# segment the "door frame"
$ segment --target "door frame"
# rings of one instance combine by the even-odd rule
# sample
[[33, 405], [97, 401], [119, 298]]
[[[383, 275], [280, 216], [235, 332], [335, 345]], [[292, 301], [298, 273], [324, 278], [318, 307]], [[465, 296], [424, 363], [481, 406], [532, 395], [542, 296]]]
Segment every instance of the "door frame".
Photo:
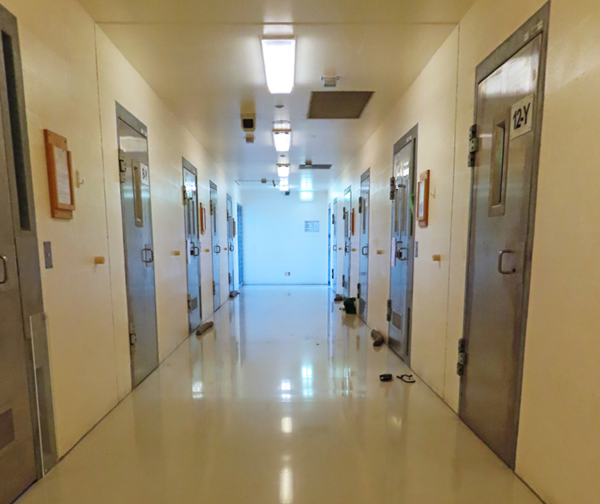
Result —
[[331, 287], [335, 294], [337, 294], [338, 268], [338, 234], [339, 230], [338, 225], [338, 214], [337, 209], [338, 205], [338, 201], [337, 197], [332, 200], [332, 247], [331, 270], [329, 274], [333, 274], [332, 278]]
[[[198, 207], [199, 209], [198, 170], [184, 157], [182, 157], [182, 169], [183, 191], [185, 191], [185, 170], [187, 170], [194, 175], [195, 179]], [[202, 323], [202, 293], [201, 270], [201, 256], [199, 253], [198, 258], [198, 275], [199, 289], [198, 296], [200, 323]], [[187, 231], [185, 227], [186, 222], [186, 218], [184, 214], [184, 236], [186, 251], [186, 285], [189, 273], [189, 268], [187, 259], [189, 252], [187, 249]], [[201, 251], [201, 237], [198, 223], [198, 246]], [[189, 328], [190, 334], [197, 328], [192, 328], [190, 323]], [[201, 217], [199, 213], [196, 217], [199, 221]], [[188, 295], [190, 295], [189, 288], [188, 286]]]
[[55, 430], [54, 407], [50, 369], [50, 363], [46, 313], [44, 309], [32, 175], [20, 45], [17, 18], [0, 4], [0, 28], [3, 33], [0, 42], [3, 48], [2, 66], [0, 119], [3, 123], [4, 137], [15, 243], [16, 258], [19, 270], [19, 281], [26, 361], [37, 478], [41, 478], [55, 466], [58, 460]]
[[[227, 229], [228, 270], [228, 274], [232, 277], [227, 279], [230, 281], [228, 282], [229, 296], [235, 289], [235, 258], [231, 246], [233, 245], [235, 237], [234, 232], [234, 223], [235, 219], [234, 214], [234, 204], [233, 199], [230, 194], [226, 193], [226, 201], [227, 207], [226, 209], [228, 218]], [[231, 214], [229, 214], [229, 204], [231, 204]]]
[[[211, 251], [212, 267], [213, 289], [213, 313], [219, 310], [221, 306], [220, 287], [221, 289], [220, 278], [221, 265], [220, 258], [221, 248], [219, 244], [214, 242], [216, 235], [218, 243], [219, 238], [218, 225], [218, 186], [211, 180], [209, 180], [209, 212], [211, 219]], [[213, 209], [212, 204], [212, 191], [215, 191], [217, 203]], [[219, 246], [219, 252], [215, 253], [215, 247]], [[215, 276], [215, 268], [218, 268], [218, 274]], [[215, 259], [218, 261], [216, 267], [215, 263]]]
[[[412, 229], [412, 244], [409, 237], [408, 249], [411, 253], [410, 267], [407, 266], [406, 303], [406, 328], [407, 350], [406, 358], [396, 353], [394, 349], [390, 347], [409, 367], [411, 363], [412, 343], [412, 328], [413, 306], [414, 282], [414, 263], [417, 255], [416, 254], [417, 243], [416, 238], [416, 213], [414, 213], [411, 223]], [[412, 153], [413, 158], [412, 163], [412, 174], [410, 198], [414, 198], [416, 194], [416, 181], [418, 170], [419, 125], [416, 124], [394, 144], [393, 148], [392, 167], [392, 178], [394, 175], [394, 168], [393, 161], [395, 156], [405, 147], [410, 143], [414, 142]], [[390, 267], [389, 298], [388, 304], [392, 302], [392, 272]], [[390, 236], [390, 244], [393, 233], [393, 219], [391, 219]], [[388, 314], [388, 336], [391, 323], [391, 313]], [[390, 254], [396, 252], [390, 250]], [[393, 214], [394, 209], [390, 210]]]
[[[477, 66], [474, 96], [473, 124], [477, 123], [478, 91], [479, 85], [488, 77], [524, 47], [536, 36], [541, 35], [540, 70], [538, 88], [544, 91], [536, 93], [535, 102], [538, 111], [533, 127], [534, 134], [532, 167], [527, 240], [525, 244], [523, 279], [522, 314], [521, 325], [519, 329], [519, 340], [517, 366], [514, 426], [515, 442], [518, 443], [518, 439], [526, 331], [529, 303], [536, 202], [538, 186], [544, 99], [550, 11], [549, 1]], [[474, 185], [473, 168], [471, 170], [469, 214], [465, 287], [465, 305], [463, 319], [463, 340], [468, 345], [469, 335], [467, 329], [467, 321], [471, 314], [470, 307], [470, 284], [472, 277], [470, 273], [471, 253], [471, 242], [474, 231]], [[459, 414], [461, 418], [464, 411], [464, 395], [466, 391], [466, 378], [463, 374], [460, 380], [459, 403]], [[514, 470], [515, 460], [508, 466]]]
[[237, 232], [238, 244], [237, 242], [238, 250], [238, 287], [240, 287], [244, 284], [243, 271], [243, 208], [241, 204], [237, 202]]
[[[366, 325], [368, 314], [368, 286], [370, 254], [369, 246], [370, 242], [370, 174], [371, 176], [370, 167], [361, 175], [359, 191], [359, 220], [361, 220], [360, 213], [361, 215], [361, 210], [362, 186], [363, 182], [367, 179], [369, 179], [369, 188], [368, 192], [369, 204], [368, 206], [369, 210], [367, 225], [367, 245], [368, 249], [367, 256], [367, 268], [366, 273], [367, 283], [366, 287], [367, 297], [365, 301], [364, 320], [360, 315], [360, 307], [358, 313], [359, 317]], [[361, 284], [360, 293], [361, 295], [363, 291], [363, 286], [361, 282], [360, 283], [361, 269], [362, 248], [364, 247], [362, 244], [362, 226], [358, 225], [360, 230], [359, 235], [359, 276], [357, 285]], [[357, 300], [360, 306], [360, 299], [358, 289], [357, 290]], [[362, 208], [363, 212], [367, 207], [363, 206]]]
[[[352, 228], [351, 224], [352, 214], [352, 185], [350, 185], [344, 190], [343, 205], [344, 211], [348, 206], [348, 212], [346, 213], [346, 217], [344, 225], [344, 257], [343, 280], [342, 291], [343, 289], [344, 295], [347, 291], [347, 297], [351, 298], [351, 284], [350, 282], [352, 263], [351, 259], [352, 255]], [[346, 255], [348, 255], [348, 270], [346, 276]], [[347, 200], [346, 196], [347, 194], [351, 195]], [[346, 250], [347, 241], [348, 243], [348, 249], [346, 253]]]

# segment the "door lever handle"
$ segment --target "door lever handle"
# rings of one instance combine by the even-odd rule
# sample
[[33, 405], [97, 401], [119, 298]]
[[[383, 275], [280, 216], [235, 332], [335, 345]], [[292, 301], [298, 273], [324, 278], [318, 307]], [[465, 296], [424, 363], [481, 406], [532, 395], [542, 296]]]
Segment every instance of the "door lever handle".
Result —
[[0, 261], [2, 262], [3, 270], [3, 276], [1, 281], [0, 279], [0, 285], [5, 284], [8, 282], [8, 270], [7, 257], [5, 256], [0, 256]]
[[[151, 264], [154, 260], [154, 256], [153, 249], [147, 247], [143, 249], [142, 250], [142, 262], [146, 264]], [[149, 253], [149, 259], [147, 255], [145, 254]]]
[[498, 257], [498, 272], [504, 275], [510, 275], [516, 273], [516, 269], [514, 268], [511, 270], [504, 270], [503, 267], [503, 259], [504, 255], [509, 254], [513, 254], [516, 252], [512, 250], [505, 249], [500, 251]]
[[[367, 256], [368, 254], [368, 246], [363, 246], [361, 250], [362, 255], [363, 255]], [[365, 253], [365, 249], [367, 250]]]
[[221, 247], [218, 245], [214, 247], [214, 252], [218, 254], [221, 252]]

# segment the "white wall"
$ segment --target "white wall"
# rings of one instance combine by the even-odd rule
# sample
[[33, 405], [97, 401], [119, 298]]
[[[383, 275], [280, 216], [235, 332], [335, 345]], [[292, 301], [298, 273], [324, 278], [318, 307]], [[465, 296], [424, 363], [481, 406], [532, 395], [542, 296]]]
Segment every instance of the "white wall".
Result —
[[[244, 214], [243, 244], [244, 248], [244, 276], [245, 284], [327, 284], [328, 276], [328, 191], [314, 191], [314, 201], [300, 201], [298, 191], [293, 190], [289, 196], [283, 195], [279, 190], [261, 188], [244, 190], [241, 194]], [[305, 221], [319, 221], [319, 232], [305, 232]], [[290, 276], [285, 276], [285, 272], [290, 272]]]

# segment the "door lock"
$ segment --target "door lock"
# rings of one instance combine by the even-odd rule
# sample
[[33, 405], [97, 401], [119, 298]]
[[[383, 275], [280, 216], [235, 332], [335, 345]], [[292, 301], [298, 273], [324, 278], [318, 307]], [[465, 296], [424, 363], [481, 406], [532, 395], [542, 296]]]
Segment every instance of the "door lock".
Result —
[[363, 246], [361, 250], [362, 255], [367, 256], [368, 254], [368, 246]]
[[151, 264], [154, 260], [154, 254], [152, 249], [147, 247], [145, 247], [142, 251], [142, 262], [146, 264]]

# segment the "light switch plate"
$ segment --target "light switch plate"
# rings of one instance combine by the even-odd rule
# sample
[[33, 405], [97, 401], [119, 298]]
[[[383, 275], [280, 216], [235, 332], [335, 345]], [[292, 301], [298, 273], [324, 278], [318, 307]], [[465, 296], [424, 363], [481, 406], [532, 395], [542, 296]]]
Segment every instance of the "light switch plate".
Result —
[[47, 241], [43, 243], [44, 261], [45, 265], [45, 269], [52, 269], [53, 267], [52, 251], [51, 246], [51, 241]]

